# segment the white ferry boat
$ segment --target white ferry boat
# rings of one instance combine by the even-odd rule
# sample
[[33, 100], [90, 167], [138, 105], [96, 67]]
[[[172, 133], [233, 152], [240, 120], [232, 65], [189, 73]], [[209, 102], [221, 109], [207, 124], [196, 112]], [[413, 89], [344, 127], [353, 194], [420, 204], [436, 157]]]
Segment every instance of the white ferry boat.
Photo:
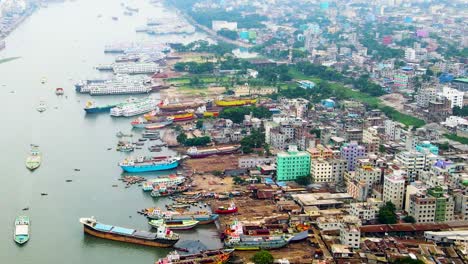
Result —
[[149, 97], [138, 102], [130, 104], [128, 104], [122, 107], [115, 107], [110, 110], [110, 115], [113, 116], [121, 116], [128, 117], [146, 113], [156, 109], [157, 107], [157, 101], [153, 98]]

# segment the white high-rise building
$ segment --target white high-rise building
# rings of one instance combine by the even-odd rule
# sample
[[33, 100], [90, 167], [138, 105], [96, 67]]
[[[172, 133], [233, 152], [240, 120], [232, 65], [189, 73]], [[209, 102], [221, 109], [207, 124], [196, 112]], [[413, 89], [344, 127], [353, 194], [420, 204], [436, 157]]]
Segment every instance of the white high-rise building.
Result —
[[427, 158], [426, 160], [427, 155], [424, 153], [419, 152], [415, 151], [403, 151], [397, 154], [395, 159], [396, 161], [406, 172], [409, 177], [410, 182], [413, 182], [426, 167], [427, 163]]
[[397, 210], [401, 210], [403, 207], [404, 196], [405, 190], [405, 178], [399, 173], [396, 174], [388, 175], [384, 177], [383, 200], [385, 202], [392, 202]]
[[310, 174], [313, 182], [315, 183], [330, 182], [335, 182], [335, 180], [332, 173], [332, 168], [331, 164], [327, 161], [323, 159], [319, 158], [320, 159], [315, 159], [311, 160]]
[[465, 92], [445, 86], [442, 91], [442, 96], [447, 98], [451, 103], [451, 108], [455, 107], [456, 106], [461, 108], [463, 107], [463, 103], [464, 93]]

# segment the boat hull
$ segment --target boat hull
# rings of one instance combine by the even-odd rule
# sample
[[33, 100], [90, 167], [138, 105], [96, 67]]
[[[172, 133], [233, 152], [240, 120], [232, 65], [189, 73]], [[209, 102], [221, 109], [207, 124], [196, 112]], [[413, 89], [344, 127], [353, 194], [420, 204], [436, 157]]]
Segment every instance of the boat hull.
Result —
[[121, 165], [121, 168], [126, 172], [131, 172], [133, 173], [142, 172], [157, 171], [170, 170], [178, 167], [179, 163], [177, 161], [169, 164], [147, 165], [136, 165], [131, 166]]
[[84, 232], [87, 234], [97, 237], [105, 239], [123, 242], [142, 245], [154, 247], [161, 247], [165, 248], [173, 246], [178, 240], [161, 240], [163, 239], [153, 241], [134, 238], [132, 237], [123, 236], [115, 234], [100, 232], [89, 227], [88, 226], [84, 226]]
[[84, 108], [85, 112], [88, 113], [96, 113], [105, 112], [109, 112], [111, 108], [115, 107], [115, 105], [113, 106], [100, 107], [88, 108]]
[[230, 214], [238, 212], [238, 209], [236, 208], [234, 209], [229, 209], [223, 210], [225, 209], [219, 209], [215, 210], [215, 213], [218, 214]]
[[[198, 225], [201, 225], [210, 224], [217, 220], [218, 219], [218, 215], [217, 214], [214, 214], [210, 215], [175, 215], [171, 217], [171, 219], [178, 220], [194, 220], [198, 221]], [[149, 215], [148, 218], [153, 219], [161, 219], [161, 217]]]
[[29, 240], [29, 236], [25, 238], [20, 238], [16, 236], [15, 235], [14, 240], [17, 244], [22, 245], [26, 244]]

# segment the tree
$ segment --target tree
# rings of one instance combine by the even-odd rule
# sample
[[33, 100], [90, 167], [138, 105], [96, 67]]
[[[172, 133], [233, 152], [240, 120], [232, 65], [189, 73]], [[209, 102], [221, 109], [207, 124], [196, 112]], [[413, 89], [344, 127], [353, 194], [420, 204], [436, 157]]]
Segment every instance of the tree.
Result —
[[396, 260], [393, 262], [391, 263], [398, 264], [423, 264], [426, 262], [420, 261], [422, 260], [416, 259], [416, 260], [409, 257], [404, 257], [406, 258], [401, 258]]
[[185, 143], [187, 140], [187, 135], [184, 133], [180, 133], [177, 137], [177, 139], [176, 137], [178, 143], [182, 144], [186, 144]]
[[208, 136], [205, 136], [201, 137], [197, 137], [186, 139], [183, 144], [186, 146], [205, 146], [209, 143], [211, 142], [211, 138]]
[[251, 260], [256, 264], [271, 264], [275, 261], [274, 260], [273, 256], [269, 252], [265, 250], [262, 250], [256, 253], [255, 253]]
[[244, 183], [245, 181], [245, 180], [238, 176], [234, 176], [236, 177], [233, 177], [233, 183], [236, 185], [240, 185]]
[[384, 145], [380, 144], [379, 147], [379, 152], [381, 153], [385, 153], [386, 151], [386, 149]]
[[311, 131], [310, 129], [310, 134], [315, 134], [316, 138], [320, 138], [321, 136], [321, 130], [319, 129], [312, 129]]
[[309, 176], [305, 176], [299, 177], [294, 181], [300, 185], [306, 186], [312, 183], [311, 179], [310, 174]]
[[438, 144], [439, 149], [444, 151], [448, 151], [449, 149], [449, 144], [448, 142], [445, 142]]
[[238, 33], [235, 31], [230, 30], [226, 29], [224, 29], [224, 28], [220, 30], [216, 33], [219, 35], [227, 38], [232, 40], [236, 40], [238, 37]]
[[397, 223], [397, 218], [395, 212], [396, 209], [394, 204], [391, 202], [387, 202], [386, 204], [382, 206], [379, 210], [378, 217], [378, 221], [382, 224], [393, 224]]
[[262, 132], [258, 130], [252, 130], [250, 135], [243, 138], [240, 143], [241, 145], [241, 149], [243, 153], [247, 154], [252, 152], [254, 148], [260, 148], [264, 147], [265, 141], [265, 134]]
[[414, 217], [409, 215], [408, 215], [404, 217], [403, 220], [405, 223], [415, 223], [416, 221]]
[[468, 106], [463, 106], [463, 108], [461, 108], [457, 106], [456, 106], [452, 108], [453, 112], [453, 115], [458, 116], [459, 116], [463, 117], [468, 116]]
[[203, 120], [197, 120], [196, 124], [196, 128], [198, 129], [202, 129], [203, 127]]

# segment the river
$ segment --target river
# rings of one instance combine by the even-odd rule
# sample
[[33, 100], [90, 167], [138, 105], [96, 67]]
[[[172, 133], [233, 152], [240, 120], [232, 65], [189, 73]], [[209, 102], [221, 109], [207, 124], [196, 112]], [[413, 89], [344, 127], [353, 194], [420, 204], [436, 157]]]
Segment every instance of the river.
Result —
[[[79, 0], [71, 2], [52, 4], [37, 11], [21, 25], [6, 39], [7, 48], [0, 52], [0, 59], [18, 56], [22, 58], [0, 64], [0, 97], [3, 110], [0, 118], [1, 173], [0, 196], [0, 259], [2, 263], [26, 264], [75, 263], [153, 263], [155, 259], [166, 255], [169, 250], [141, 246], [99, 239], [85, 235], [78, 219], [85, 216], [94, 216], [104, 223], [146, 230], [150, 230], [145, 218], [135, 212], [140, 209], [152, 206], [163, 206], [168, 200], [154, 200], [136, 185], [126, 189], [118, 180], [121, 176], [121, 169], [116, 165], [126, 155], [113, 150], [108, 152], [109, 147], [115, 148], [117, 142], [116, 131], [130, 131], [130, 119], [110, 117], [106, 114], [87, 116], [83, 110], [84, 103], [90, 99], [89, 95], [76, 94], [72, 85], [76, 80], [97, 75], [93, 67], [98, 64], [112, 62], [114, 56], [103, 54], [105, 44], [149, 40], [163, 43], [180, 40], [187, 41], [207, 37], [201, 33], [185, 38], [174, 36], [151, 37], [135, 31], [135, 27], [144, 25], [147, 17], [168, 15], [175, 12], [162, 7], [154, 7], [146, 1], [134, 1], [132, 5], [139, 8], [139, 12], [132, 16], [124, 16], [120, 1], [110, 0]], [[214, 226], [203, 226], [193, 231], [181, 232], [181, 240], [202, 240], [210, 249], [221, 246]], [[17, 246], [13, 240], [14, 218], [22, 213], [31, 216], [31, 240], [24, 246]], [[31, 143], [38, 144], [43, 154], [43, 162], [40, 168], [31, 173], [24, 166]], [[99, 103], [121, 101], [126, 96], [93, 98]], [[42, 99], [49, 107], [43, 114], [34, 110]], [[56, 87], [64, 87], [66, 96], [58, 97], [54, 93]], [[119, 21], [112, 20], [111, 16], [119, 16]], [[40, 81], [44, 77], [48, 80], [44, 85]], [[28, 206], [30, 211], [21, 211]], [[48, 196], [40, 196], [44, 191]], [[118, 183], [117, 189], [111, 186]]]

